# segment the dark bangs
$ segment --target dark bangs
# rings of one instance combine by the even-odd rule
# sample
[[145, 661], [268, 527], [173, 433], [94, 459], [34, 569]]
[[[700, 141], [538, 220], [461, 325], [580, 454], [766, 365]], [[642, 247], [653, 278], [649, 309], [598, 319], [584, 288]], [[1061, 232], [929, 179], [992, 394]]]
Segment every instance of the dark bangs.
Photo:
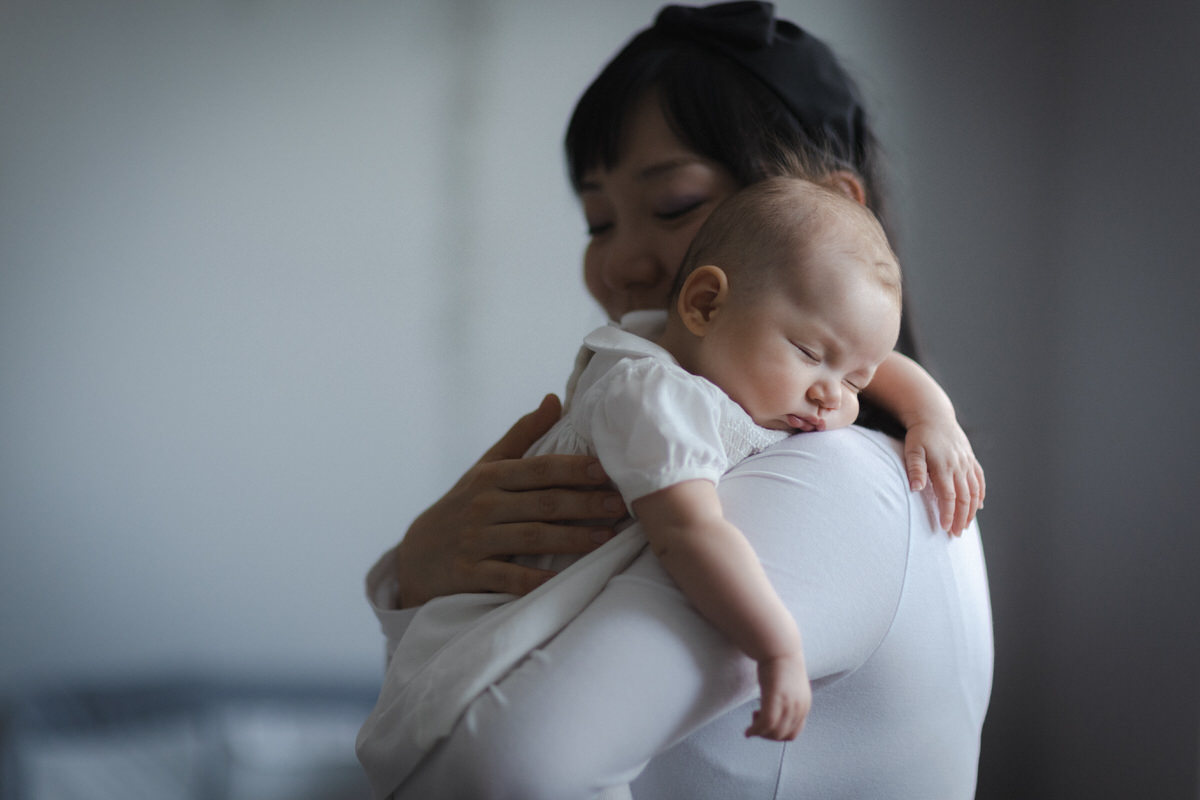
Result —
[[581, 97], [567, 130], [565, 142], [568, 171], [573, 187], [578, 191], [584, 174], [594, 168], [612, 169], [620, 159], [621, 136], [631, 108], [650, 90], [658, 90], [668, 124], [683, 143], [692, 150], [728, 168], [740, 185], [747, 185], [767, 176], [781, 153], [809, 148], [797, 122], [773, 93], [749, 73], [709, 51], [691, 44], [672, 42], [670, 49], [631, 48], [612, 61]]

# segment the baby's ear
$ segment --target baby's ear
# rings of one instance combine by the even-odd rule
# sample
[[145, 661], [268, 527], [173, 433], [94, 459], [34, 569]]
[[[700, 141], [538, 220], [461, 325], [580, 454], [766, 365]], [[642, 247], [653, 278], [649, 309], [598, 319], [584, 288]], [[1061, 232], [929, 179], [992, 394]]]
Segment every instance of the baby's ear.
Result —
[[725, 271], [715, 265], [706, 265], [697, 268], [687, 277], [679, 293], [676, 309], [681, 319], [690, 332], [697, 336], [704, 336], [721, 307], [727, 302], [729, 294], [729, 282]]
[[846, 170], [835, 170], [818, 182], [825, 187], [852, 199], [861, 205], [866, 206], [866, 191], [861, 179], [851, 172]]

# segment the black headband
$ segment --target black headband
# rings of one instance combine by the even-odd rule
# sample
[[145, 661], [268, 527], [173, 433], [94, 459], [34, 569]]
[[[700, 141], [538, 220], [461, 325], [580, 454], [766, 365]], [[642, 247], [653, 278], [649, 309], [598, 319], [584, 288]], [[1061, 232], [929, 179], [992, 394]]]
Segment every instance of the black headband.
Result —
[[776, 95], [792, 113], [805, 131], [848, 165], [861, 164], [863, 109], [855, 91], [830, 49], [822, 42], [789, 21], [776, 18], [773, 3], [748, 1], [720, 3], [701, 7], [670, 5], [660, 11], [653, 26], [640, 33], [631, 44], [650, 45], [663, 40], [679, 40], [693, 42], [725, 56], [755, 76]]

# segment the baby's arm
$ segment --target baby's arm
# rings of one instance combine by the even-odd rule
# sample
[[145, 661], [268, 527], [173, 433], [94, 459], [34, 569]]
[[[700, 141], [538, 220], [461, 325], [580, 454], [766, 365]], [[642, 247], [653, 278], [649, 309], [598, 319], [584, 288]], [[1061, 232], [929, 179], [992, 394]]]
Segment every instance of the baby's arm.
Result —
[[968, 438], [959, 425], [950, 399], [933, 378], [916, 362], [894, 351], [881, 364], [864, 394], [894, 415], [907, 429], [905, 440], [905, 462], [911, 486], [915, 491], [924, 488], [928, 476], [939, 499], [939, 516], [943, 529], [957, 535], [973, 520], [976, 512], [982, 506], [985, 494], [985, 482], [982, 468], [975, 457]]
[[795, 739], [811, 706], [811, 691], [805, 667], [800, 634], [796, 623], [772, 587], [752, 547], [738, 529], [725, 519], [714, 484], [706, 480], [690, 480], [658, 491], [634, 501], [633, 508], [658, 559], [695, 607], [712, 623], [758, 664], [758, 676], [763, 702], [746, 734], [781, 740]]

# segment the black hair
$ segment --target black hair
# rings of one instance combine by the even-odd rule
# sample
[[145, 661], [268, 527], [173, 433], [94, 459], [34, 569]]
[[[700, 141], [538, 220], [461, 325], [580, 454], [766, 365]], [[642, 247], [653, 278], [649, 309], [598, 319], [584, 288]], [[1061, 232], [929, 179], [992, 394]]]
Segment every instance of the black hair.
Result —
[[727, 167], [742, 187], [779, 173], [773, 166], [781, 160], [792, 162], [796, 156], [823, 174], [844, 168], [861, 178], [867, 194], [867, 204], [888, 230], [878, 142], [865, 123], [854, 149], [854, 164], [832, 154], [839, 148], [829, 146], [824, 134], [804, 126], [769, 87], [745, 69], [700, 44], [680, 40], [650, 41], [631, 45], [612, 60], [580, 98], [567, 130], [565, 143], [569, 174], [573, 187], [578, 190], [585, 172], [595, 167], [613, 168], [620, 157], [620, 139], [630, 110], [648, 91], [657, 90], [668, 125], [687, 147]]

